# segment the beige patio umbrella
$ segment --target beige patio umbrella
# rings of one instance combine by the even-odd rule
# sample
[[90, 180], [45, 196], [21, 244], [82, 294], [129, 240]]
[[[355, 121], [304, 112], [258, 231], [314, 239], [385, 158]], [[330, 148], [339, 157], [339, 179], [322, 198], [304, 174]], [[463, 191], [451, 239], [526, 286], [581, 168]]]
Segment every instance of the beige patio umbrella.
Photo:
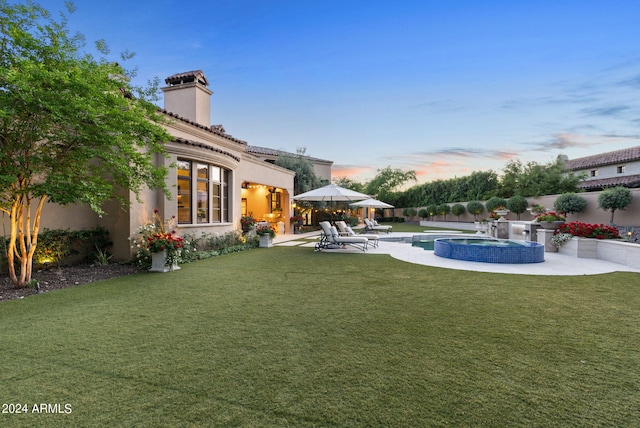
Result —
[[394, 208], [394, 206], [384, 202], [378, 200], [373, 198], [368, 198], [368, 199], [349, 204], [353, 206], [365, 208], [367, 209], [367, 218], [369, 218], [370, 210], [371, 208], [375, 209], [376, 208]]

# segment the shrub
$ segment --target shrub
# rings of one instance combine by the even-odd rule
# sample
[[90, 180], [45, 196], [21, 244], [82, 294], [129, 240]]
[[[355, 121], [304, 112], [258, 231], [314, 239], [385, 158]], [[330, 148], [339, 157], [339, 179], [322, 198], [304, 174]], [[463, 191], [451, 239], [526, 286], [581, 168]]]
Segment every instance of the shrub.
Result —
[[487, 211], [491, 212], [495, 210], [499, 207], [504, 206], [506, 207], [507, 203], [505, 199], [495, 196], [491, 198], [485, 203], [485, 204]]
[[415, 216], [416, 216], [417, 212], [415, 208], [405, 208], [403, 211], [403, 215], [409, 219]]
[[481, 214], [484, 212], [485, 208], [482, 202], [480, 201], [470, 201], [469, 203], [468, 201], [466, 208], [468, 212], [474, 216], [474, 220], [477, 220], [477, 215]]
[[602, 224], [592, 224], [575, 221], [564, 224], [554, 231], [554, 235], [563, 233], [565, 234], [569, 234], [576, 237], [603, 239], [619, 239], [619, 230], [615, 227]]
[[526, 211], [528, 207], [528, 203], [527, 199], [519, 195], [515, 195], [508, 200], [506, 206], [510, 211], [516, 213], [518, 221], [520, 219], [520, 214]]
[[458, 218], [459, 221], [460, 217], [460, 216], [466, 212], [466, 209], [464, 205], [457, 203], [452, 206], [451, 209], [452, 214], [456, 215]]
[[424, 209], [420, 209], [417, 215], [423, 219], [430, 217], [429, 216], [429, 211], [428, 213], [427, 209], [423, 208]]
[[438, 211], [437, 206], [438, 205], [433, 204], [428, 206], [427, 205], [426, 209], [430, 218], [436, 215]]
[[581, 212], [586, 208], [587, 203], [586, 199], [579, 195], [575, 193], [564, 193], [557, 198], [554, 202], [554, 207], [555, 211], [560, 212], [567, 214], [572, 214], [576, 213]]
[[443, 216], [446, 221], [446, 215], [451, 212], [451, 208], [448, 204], [444, 203], [437, 206], [437, 213], [442, 216]]
[[630, 189], [623, 187], [614, 187], [616, 188], [611, 188], [604, 191], [598, 196], [599, 207], [605, 210], [611, 211], [611, 217], [610, 222], [613, 224], [615, 210], [624, 210], [632, 201], [632, 195]]

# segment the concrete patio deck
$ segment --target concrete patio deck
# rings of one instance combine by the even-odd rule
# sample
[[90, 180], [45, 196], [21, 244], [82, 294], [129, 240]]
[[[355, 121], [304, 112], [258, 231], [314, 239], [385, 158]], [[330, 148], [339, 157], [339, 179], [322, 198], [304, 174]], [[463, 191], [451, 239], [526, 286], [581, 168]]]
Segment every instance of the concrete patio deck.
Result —
[[[573, 276], [602, 274], [618, 271], [623, 271], [640, 273], [640, 270], [623, 265], [596, 259], [581, 259], [556, 253], [545, 253], [545, 261], [541, 263], [525, 264], [507, 264], [472, 262], [448, 259], [437, 256], [431, 251], [427, 251], [417, 247], [413, 247], [410, 243], [398, 242], [401, 238], [412, 236], [419, 233], [401, 233], [393, 232], [389, 234], [381, 234], [378, 248], [371, 247], [365, 252], [352, 248], [329, 250], [323, 250], [324, 252], [365, 254], [387, 254], [392, 257], [406, 262], [436, 267], [471, 271], [513, 274]], [[320, 231], [296, 235], [278, 235], [274, 240], [274, 245], [287, 246], [304, 246], [313, 249], [319, 238]]]

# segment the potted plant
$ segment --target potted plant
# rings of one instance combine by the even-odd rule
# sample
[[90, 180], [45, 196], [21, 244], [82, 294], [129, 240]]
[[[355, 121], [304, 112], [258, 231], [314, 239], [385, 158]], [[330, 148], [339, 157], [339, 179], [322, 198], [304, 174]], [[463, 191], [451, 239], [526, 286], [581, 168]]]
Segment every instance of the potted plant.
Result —
[[500, 218], [506, 215], [511, 211], [505, 207], [501, 205], [493, 209], [492, 212], [494, 213]]
[[565, 223], [566, 217], [562, 214], [551, 211], [544, 213], [538, 214], [535, 219], [535, 222], [539, 223], [542, 228], [547, 229], [557, 229], [561, 225]]
[[260, 242], [259, 246], [261, 247], [268, 248], [272, 246], [272, 239], [276, 236], [275, 230], [272, 226], [264, 224], [259, 224], [256, 228], [255, 232], [259, 238]]
[[244, 233], [246, 233], [252, 228], [253, 228], [256, 222], [255, 218], [251, 215], [243, 215], [240, 220], [241, 222], [241, 228]]
[[184, 239], [178, 235], [172, 227], [176, 220], [174, 216], [164, 221], [160, 218], [159, 211], [155, 208], [151, 224], [140, 226], [139, 231], [143, 244], [151, 254], [151, 267], [150, 271], [159, 272], [166, 272], [180, 269], [178, 265], [181, 251], [184, 246]]
[[300, 233], [300, 228], [304, 223], [304, 217], [299, 215], [295, 215], [291, 217], [290, 216], [290, 221], [293, 227], [294, 233]]

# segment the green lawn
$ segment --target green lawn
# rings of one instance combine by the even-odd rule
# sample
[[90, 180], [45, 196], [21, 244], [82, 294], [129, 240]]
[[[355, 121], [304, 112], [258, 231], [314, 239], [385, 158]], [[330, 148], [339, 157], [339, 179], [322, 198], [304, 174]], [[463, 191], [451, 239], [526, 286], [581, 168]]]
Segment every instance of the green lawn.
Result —
[[640, 420], [640, 274], [624, 273], [578, 277], [519, 276], [456, 271], [404, 263], [383, 255], [319, 253], [303, 247], [277, 247], [224, 255], [184, 266], [178, 271], [165, 274], [146, 273], [0, 303], [0, 402], [27, 404], [31, 412], [34, 403], [70, 404], [71, 414], [0, 414], [0, 426], [106, 426], [247, 426], [251, 427], [464, 426], [637, 426]]

